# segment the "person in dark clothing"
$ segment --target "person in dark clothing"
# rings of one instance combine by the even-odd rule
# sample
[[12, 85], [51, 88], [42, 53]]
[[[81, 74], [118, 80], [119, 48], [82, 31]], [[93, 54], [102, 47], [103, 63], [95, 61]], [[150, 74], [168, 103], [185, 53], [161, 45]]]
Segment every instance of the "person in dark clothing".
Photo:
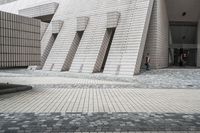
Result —
[[180, 57], [179, 66], [183, 66], [185, 62], [184, 59], [184, 51], [181, 47], [180, 52], [179, 57], [180, 55], [179, 59]]
[[145, 64], [147, 72], [149, 69], [150, 71], [150, 57], [148, 52], [147, 55], [145, 58]]

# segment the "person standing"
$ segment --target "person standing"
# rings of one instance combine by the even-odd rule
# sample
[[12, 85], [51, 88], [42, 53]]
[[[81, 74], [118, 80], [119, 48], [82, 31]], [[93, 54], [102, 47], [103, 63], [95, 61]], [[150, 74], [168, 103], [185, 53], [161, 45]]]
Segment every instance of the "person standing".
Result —
[[181, 47], [179, 57], [179, 66], [182, 67], [184, 63], [184, 51]]
[[147, 72], [149, 69], [150, 71], [150, 56], [148, 52], [147, 55], [145, 58], [145, 64]]

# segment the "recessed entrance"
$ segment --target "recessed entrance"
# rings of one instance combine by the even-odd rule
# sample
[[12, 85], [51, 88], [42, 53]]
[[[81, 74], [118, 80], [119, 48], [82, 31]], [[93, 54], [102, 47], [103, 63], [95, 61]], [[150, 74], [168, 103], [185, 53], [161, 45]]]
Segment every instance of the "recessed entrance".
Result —
[[179, 67], [193, 66], [195, 67], [197, 63], [197, 23], [187, 22], [170, 22], [170, 26], [169, 41], [169, 62], [170, 66], [181, 66]]
[[199, 34], [200, 36], [200, 10], [199, 5], [200, 7], [200, 1], [198, 0], [166, 0], [167, 12], [167, 17], [169, 21], [169, 35], [168, 33], [169, 41], [169, 66], [187, 67], [198, 67], [200, 64], [200, 59], [199, 61], [200, 55], [200, 49], [199, 51], [200, 44], [199, 46], [200, 39]]

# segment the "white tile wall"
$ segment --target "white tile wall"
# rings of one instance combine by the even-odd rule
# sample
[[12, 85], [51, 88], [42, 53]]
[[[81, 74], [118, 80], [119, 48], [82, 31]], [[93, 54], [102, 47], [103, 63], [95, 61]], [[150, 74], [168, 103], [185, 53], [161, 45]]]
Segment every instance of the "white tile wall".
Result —
[[117, 75], [124, 76], [132, 76], [135, 74], [139, 73], [142, 57], [148, 28], [150, 19], [150, 17], [153, 5], [153, 0], [138, 0], [132, 2], [127, 12], [121, 13], [120, 21], [117, 28], [116, 27], [116, 32], [113, 41], [106, 65], [104, 73], [107, 74]]
[[[76, 32], [76, 20], [72, 19], [73, 20], [66, 20], [63, 25], [61, 30], [51, 50], [43, 68], [43, 70], [61, 71], [65, 61], [67, 54], [69, 51], [71, 45], [75, 36]], [[52, 67], [53, 65], [53, 69]]]
[[117, 12], [108, 12], [107, 15], [107, 28], [113, 28], [117, 27], [120, 15], [120, 13], [116, 11]]
[[72, 72], [77, 72], [92, 73], [94, 68], [95, 64], [103, 39], [106, 29], [106, 14], [102, 15], [102, 14], [98, 15], [92, 16], [91, 15], [89, 23], [84, 33], [81, 41], [75, 56], [70, 70]]
[[87, 17], [77, 17], [77, 31], [84, 31], [86, 28], [88, 24], [89, 18]]
[[59, 33], [61, 29], [64, 22], [61, 20], [56, 20], [52, 21], [52, 33], [55, 33], [53, 34], [58, 33]]
[[[153, 0], [122, 0], [118, 1], [114, 0], [71, 0], [61, 1], [57, 0], [59, 1], [59, 6], [52, 20], [63, 20], [64, 23], [60, 32], [46, 60], [44, 65], [43, 70], [47, 70], [60, 71], [65, 67], [68, 55], [70, 54], [72, 46], [75, 38], [76, 41], [76, 31], [80, 29], [77, 26], [77, 18], [84, 16], [87, 16], [89, 19], [88, 24], [86, 28], [81, 28], [85, 30], [74, 58], [71, 66], [70, 71], [74, 72], [78, 72], [91, 73], [97, 68], [96, 65], [100, 56], [99, 54], [102, 52], [102, 46], [106, 32], [106, 27], [113, 27], [112, 25], [117, 26], [115, 34], [105, 68], [104, 74], [118, 75], [123, 76], [131, 76], [138, 73], [141, 65], [145, 42], [149, 24], [151, 12], [153, 5]], [[44, 52], [49, 43], [51, 39], [52, 31], [52, 23], [50, 23], [43, 37], [41, 42], [42, 52]], [[107, 23], [108, 18], [107, 14], [112, 13], [113, 11], [115, 15], [110, 15], [114, 18], [111, 19], [114, 23], [110, 26]], [[26, 12], [27, 14], [31, 14], [31, 10], [30, 12]], [[86, 18], [85, 21], [82, 23], [86, 23]], [[20, 9], [26, 9], [24, 7]], [[28, 7], [33, 7], [29, 5]]]

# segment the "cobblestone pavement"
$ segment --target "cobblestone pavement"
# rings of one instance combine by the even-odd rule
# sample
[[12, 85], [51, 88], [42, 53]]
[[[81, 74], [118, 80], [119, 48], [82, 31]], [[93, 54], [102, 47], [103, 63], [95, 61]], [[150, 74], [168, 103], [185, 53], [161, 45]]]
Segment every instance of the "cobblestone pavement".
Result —
[[[44, 84], [61, 84], [68, 83], [70, 82], [71, 84], [76, 83], [74, 79], [78, 79], [78, 81], [82, 80], [82, 84], [87, 83], [85, 82], [95, 83], [96, 82], [104, 84], [110, 83], [111, 84], [118, 84], [118, 88], [121, 83], [123, 88], [124, 86], [124, 81], [128, 87], [137, 88], [155, 88], [159, 89], [163, 88], [170, 89], [200, 89], [200, 69], [166, 69], [154, 70], [146, 72], [143, 72], [139, 75], [131, 77], [126, 77], [110, 76], [102, 74], [88, 74], [64, 72], [60, 72], [40, 71], [34, 71], [22, 69], [12, 69], [10, 70], [0, 70], [0, 82], [1, 80], [8, 81], [12, 81], [12, 78], [17, 77], [21, 77], [21, 81], [25, 80], [25, 83], [32, 80], [30, 77], [33, 77], [32, 84], [37, 82], [36, 81], [36, 80], [41, 81], [43, 85]], [[60, 80], [55, 81], [55, 77], [56, 77]], [[34, 77], [36, 77], [35, 82], [34, 81]], [[65, 77], [65, 79], [64, 80], [61, 78]], [[67, 80], [69, 82], [63, 82]], [[74, 80], [69, 80], [69, 79], [73, 79]]]
[[0, 123], [5, 123], [0, 125], [0, 131], [5, 132], [13, 131], [24, 132], [24, 131], [29, 132], [67, 132], [65, 131], [72, 132], [112, 132], [145, 131], [200, 131], [200, 114], [174, 114], [170, 113], [166, 114], [150, 113], [109, 113], [77, 113], [41, 113], [37, 114], [33, 113], [28, 113], [20, 114], [16, 113], [14, 114], [0, 114]]

